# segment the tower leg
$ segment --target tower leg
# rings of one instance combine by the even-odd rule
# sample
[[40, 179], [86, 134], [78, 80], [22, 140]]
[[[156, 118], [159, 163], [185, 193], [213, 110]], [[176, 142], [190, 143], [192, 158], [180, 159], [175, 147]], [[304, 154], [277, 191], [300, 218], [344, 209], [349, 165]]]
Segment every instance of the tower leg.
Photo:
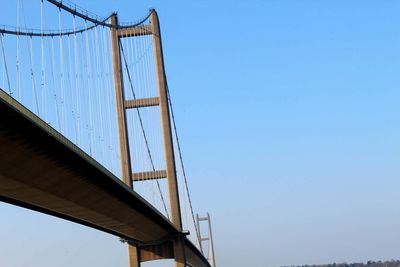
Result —
[[[176, 170], [170, 120], [169, 107], [165, 76], [162, 46], [161, 37], [161, 33], [157, 13], [153, 10], [150, 16], [152, 27], [154, 47], [154, 51], [156, 70], [156, 75], [158, 83], [158, 89], [160, 101], [161, 128], [164, 146], [164, 152], [166, 164], [167, 181], [168, 187], [169, 201], [171, 213], [171, 221], [178, 230], [182, 231], [182, 224], [177, 179], [176, 174]], [[173, 241], [175, 264], [176, 262], [176, 267], [186, 267], [186, 262], [184, 244], [181, 238], [179, 238]]]
[[183, 240], [180, 239], [174, 240], [174, 245], [173, 243], [174, 250], [175, 266], [178, 267], [186, 267], [186, 260], [184, 248]]
[[[121, 163], [121, 172], [123, 181], [130, 187], [133, 188], [132, 179], [132, 172], [130, 154], [129, 149], [128, 132], [126, 118], [126, 111], [124, 105], [125, 100], [124, 97], [124, 93], [122, 73], [121, 58], [119, 44], [118, 30], [115, 28], [111, 28], [111, 46], [113, 67], [114, 83], [116, 99], [117, 116], [118, 122], [118, 130], [120, 151]], [[130, 267], [139, 267], [140, 263], [139, 250], [136, 246], [128, 245], [128, 261]], [[118, 25], [118, 19], [117, 14], [113, 14], [110, 18], [110, 24], [114, 25]]]
[[128, 257], [129, 266], [132, 267], [140, 267], [140, 253], [139, 249], [135, 246], [130, 244], [128, 244]]

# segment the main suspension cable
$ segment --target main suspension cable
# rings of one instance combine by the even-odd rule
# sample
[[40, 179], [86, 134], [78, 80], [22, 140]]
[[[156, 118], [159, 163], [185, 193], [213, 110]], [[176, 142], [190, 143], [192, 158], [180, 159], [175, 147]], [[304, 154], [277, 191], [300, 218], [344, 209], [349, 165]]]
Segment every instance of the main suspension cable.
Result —
[[115, 28], [119, 29], [126, 28], [130, 28], [135, 27], [142, 24], [148, 19], [153, 11], [153, 9], [150, 9], [149, 14], [144, 18], [138, 22], [136, 23], [120, 26], [122, 25], [113, 25], [109, 23], [106, 23], [107, 19], [103, 20], [99, 20], [95, 14], [96, 18], [89, 16], [89, 15], [87, 10], [82, 10], [80, 11], [76, 8], [79, 7], [75, 5], [72, 8], [72, 4], [68, 5], [64, 3], [69, 1], [46, 0], [50, 3], [58, 7], [59, 8], [64, 10], [71, 14], [81, 18], [85, 20], [85, 21], [89, 21], [97, 25], [100, 25], [105, 26], [111, 28]]
[[[76, 29], [64, 30], [65, 31], [47, 30], [43, 30], [23, 28], [18, 27], [16, 28], [11, 26], [3, 25], [0, 26], [0, 33], [12, 35], [22, 36], [41, 37], [54, 37], [72, 35], [90, 30], [100, 25], [102, 25], [101, 23], [97, 23], [89, 26]], [[103, 21], [107, 21], [111, 16], [110, 16], [103, 20]]]
[[194, 210], [193, 212], [193, 207], [189, 190], [186, 173], [184, 166], [182, 153], [179, 140], [178, 135], [175, 118], [173, 110], [172, 103], [169, 90], [166, 75], [164, 71], [165, 88], [166, 86], [167, 95], [169, 106], [171, 112], [171, 116], [175, 135], [175, 139], [176, 139], [179, 156], [182, 172], [184, 178], [185, 186], [188, 198], [188, 200], [195, 229], [196, 233], [197, 239], [201, 242], [199, 239], [199, 230], [195, 221]]

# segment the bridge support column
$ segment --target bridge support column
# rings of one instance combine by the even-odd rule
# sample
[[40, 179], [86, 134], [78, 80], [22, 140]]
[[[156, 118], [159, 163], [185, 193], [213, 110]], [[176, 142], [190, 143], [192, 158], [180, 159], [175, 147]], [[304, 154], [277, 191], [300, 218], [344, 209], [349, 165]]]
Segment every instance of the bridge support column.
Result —
[[[132, 177], [132, 172], [130, 156], [128, 134], [126, 118], [126, 110], [124, 105], [125, 101], [123, 82], [120, 48], [120, 41], [117, 27], [113, 27], [110, 34], [111, 42], [112, 57], [114, 81], [116, 100], [117, 116], [120, 152], [121, 164], [120, 162], [122, 179], [129, 187], [133, 188]], [[132, 244], [128, 244], [128, 259], [130, 267], [140, 267], [140, 252], [138, 248]], [[118, 19], [117, 14], [113, 14], [110, 18], [110, 24], [117, 26], [118, 24]]]
[[128, 262], [130, 267], [140, 267], [140, 249], [134, 245], [128, 244]]
[[181, 237], [176, 240], [175, 239], [173, 243], [174, 253], [175, 263], [176, 267], [186, 267], [186, 258], [184, 246], [184, 242]]
[[[158, 85], [159, 100], [161, 119], [161, 124], [164, 147], [164, 151], [166, 166], [167, 180], [168, 186], [169, 202], [171, 213], [171, 221], [178, 230], [182, 231], [182, 227], [181, 214], [177, 181], [175, 160], [172, 137], [170, 116], [168, 94], [166, 84], [165, 70], [164, 66], [161, 33], [159, 23], [158, 16], [155, 10], [153, 10], [150, 15], [150, 19], [152, 27], [156, 73]], [[173, 241], [174, 256], [177, 267], [186, 267], [186, 262], [185, 253], [183, 240], [180, 237]]]

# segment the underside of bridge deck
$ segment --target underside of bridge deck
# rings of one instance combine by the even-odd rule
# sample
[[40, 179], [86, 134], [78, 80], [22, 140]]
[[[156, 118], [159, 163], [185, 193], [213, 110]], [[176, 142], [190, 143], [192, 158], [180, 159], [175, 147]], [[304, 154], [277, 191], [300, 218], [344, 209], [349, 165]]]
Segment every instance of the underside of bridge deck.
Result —
[[[182, 235], [166, 218], [143, 199], [112, 174], [64, 137], [17, 102], [0, 89], [0, 200], [6, 202], [55, 216], [79, 223], [142, 244], [154, 244], [175, 238]], [[200, 252], [185, 238], [188, 263], [193, 266], [209, 266], [208, 262]]]

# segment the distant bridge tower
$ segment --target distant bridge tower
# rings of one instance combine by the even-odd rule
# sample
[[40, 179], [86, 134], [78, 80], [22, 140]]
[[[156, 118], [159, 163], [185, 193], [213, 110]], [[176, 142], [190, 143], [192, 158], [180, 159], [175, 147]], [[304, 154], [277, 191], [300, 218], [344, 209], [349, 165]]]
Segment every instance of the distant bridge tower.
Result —
[[[200, 247], [203, 254], [207, 256], [207, 258], [212, 267], [216, 267], [215, 254], [213, 240], [211, 224], [210, 216], [208, 212], [206, 217], [201, 217], [197, 214], [196, 218], [198, 233], [198, 237], [200, 241]], [[207, 236], [203, 237], [202, 235], [201, 228], [201, 222], [203, 221], [207, 222], [207, 228], [208, 226], [207, 232]], [[207, 247], [208, 251], [206, 255], [205, 253], [203, 245], [203, 242], [207, 242]]]

